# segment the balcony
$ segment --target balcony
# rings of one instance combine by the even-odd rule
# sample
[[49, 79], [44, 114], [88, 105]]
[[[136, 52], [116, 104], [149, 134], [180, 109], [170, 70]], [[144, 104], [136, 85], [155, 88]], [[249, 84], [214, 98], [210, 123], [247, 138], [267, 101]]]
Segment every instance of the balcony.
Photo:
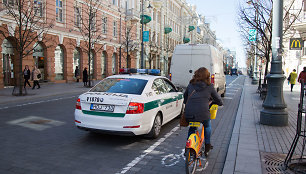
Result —
[[306, 11], [302, 12], [301, 13], [293, 26], [301, 35], [302, 38], [306, 38]]
[[159, 7], [160, 9], [163, 4], [163, 0], [153, 0], [152, 4], [153, 4], [154, 7], [159, 9]]
[[132, 8], [133, 9], [128, 9], [126, 12], [126, 17], [127, 21], [132, 20], [139, 21], [140, 19], [140, 14], [137, 10]]

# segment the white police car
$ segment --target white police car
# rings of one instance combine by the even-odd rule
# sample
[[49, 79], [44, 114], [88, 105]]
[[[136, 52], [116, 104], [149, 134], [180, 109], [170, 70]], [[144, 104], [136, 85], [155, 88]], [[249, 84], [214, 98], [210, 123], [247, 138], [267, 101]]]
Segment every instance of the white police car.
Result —
[[[158, 137], [162, 125], [163, 125], [175, 118], [181, 113], [183, 102], [183, 93], [178, 91], [172, 83], [166, 77], [144, 74], [139, 74], [142, 72], [154, 73], [158, 74], [160, 70], [150, 69], [152, 70], [138, 69], [120, 69], [120, 73], [125, 72], [130, 74], [122, 74], [110, 76], [100, 82], [87, 92], [79, 96], [77, 100], [75, 112], [75, 123], [78, 128], [91, 131], [100, 131], [110, 133], [129, 135], [140, 135], [145, 134], [154, 138]], [[137, 70], [138, 74], [131, 74], [131, 72], [136, 72]]]

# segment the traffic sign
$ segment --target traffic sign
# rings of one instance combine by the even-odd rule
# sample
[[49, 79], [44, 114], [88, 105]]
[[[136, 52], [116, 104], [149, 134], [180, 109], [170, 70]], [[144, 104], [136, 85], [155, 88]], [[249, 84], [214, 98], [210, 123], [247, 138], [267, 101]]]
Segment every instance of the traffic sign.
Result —
[[143, 42], [148, 42], [149, 40], [149, 31], [143, 31]]
[[249, 32], [249, 41], [256, 41], [256, 29], [250, 29]]
[[290, 38], [290, 42], [289, 49], [292, 50], [302, 50], [302, 49], [304, 45], [304, 40], [303, 42], [302, 38]]

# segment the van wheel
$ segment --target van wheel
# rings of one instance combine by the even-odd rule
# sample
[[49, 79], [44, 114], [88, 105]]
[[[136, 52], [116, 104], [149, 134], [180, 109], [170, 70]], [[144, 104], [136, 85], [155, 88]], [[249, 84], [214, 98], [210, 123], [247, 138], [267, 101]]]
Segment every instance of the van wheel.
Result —
[[221, 95], [221, 97], [225, 97], [226, 88], [226, 84], [224, 90], [224, 91]]
[[159, 136], [161, 128], [162, 123], [161, 118], [161, 116], [159, 112], [156, 116], [152, 126], [151, 130], [147, 136], [151, 138], [157, 138]]

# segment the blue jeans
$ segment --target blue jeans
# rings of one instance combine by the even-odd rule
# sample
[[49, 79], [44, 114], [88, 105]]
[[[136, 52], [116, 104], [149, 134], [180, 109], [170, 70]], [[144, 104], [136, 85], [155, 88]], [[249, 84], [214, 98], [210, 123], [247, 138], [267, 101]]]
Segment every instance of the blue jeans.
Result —
[[[204, 127], [204, 134], [205, 140], [205, 144], [210, 144], [211, 130], [211, 121], [210, 119], [208, 120], [204, 120], [202, 123]], [[197, 127], [190, 127], [188, 132], [188, 136], [187, 139], [188, 139], [190, 135], [196, 131]]]

